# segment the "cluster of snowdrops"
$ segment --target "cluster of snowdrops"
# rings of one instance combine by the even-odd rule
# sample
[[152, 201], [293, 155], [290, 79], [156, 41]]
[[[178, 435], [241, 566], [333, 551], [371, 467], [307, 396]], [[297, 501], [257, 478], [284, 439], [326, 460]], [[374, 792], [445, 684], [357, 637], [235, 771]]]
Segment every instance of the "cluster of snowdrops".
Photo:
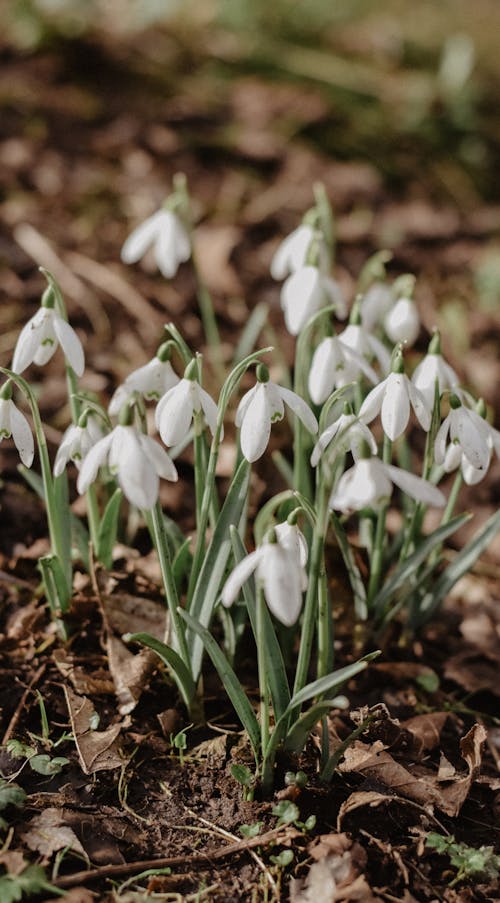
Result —
[[[469, 516], [453, 514], [462, 482], [473, 484], [484, 478], [494, 453], [500, 454], [500, 434], [487, 422], [485, 406], [466, 390], [441, 354], [439, 334], [433, 334], [427, 353], [408, 377], [405, 360], [421, 329], [413, 294], [416, 279], [407, 273], [390, 282], [386, 273], [387, 253], [375, 253], [359, 274], [357, 294], [350, 305], [333, 275], [334, 221], [324, 190], [317, 185], [314, 204], [296, 230], [281, 243], [272, 259], [271, 276], [282, 281], [281, 302], [286, 328], [297, 339], [292, 383], [286, 368], [278, 382], [271, 379], [273, 347], [252, 350], [263, 324], [252, 314], [217, 400], [202, 387], [204, 359], [188, 347], [175, 324], [169, 324], [155, 356], [118, 386], [106, 411], [94, 395], [78, 385], [85, 369], [83, 345], [68, 321], [62, 294], [50, 272], [39, 310], [21, 330], [0, 396], [0, 438], [13, 437], [25, 470], [34, 462], [35, 443], [31, 426], [12, 398], [16, 388], [29, 404], [40, 464], [39, 490], [46, 502], [51, 551], [40, 559], [45, 594], [63, 638], [67, 637], [74, 557], [88, 561], [88, 551], [109, 568], [118, 531], [123, 497], [142, 512], [158, 554], [166, 604], [164, 643], [144, 633], [126, 638], [154, 649], [168, 668], [192, 717], [202, 708], [200, 677], [204, 653], [210, 656], [249, 738], [264, 790], [271, 788], [277, 750], [300, 751], [314, 725], [324, 719], [321, 766], [325, 779], [333, 772], [325, 718], [344, 682], [369, 665], [370, 655], [335, 671], [328, 543], [335, 543], [351, 585], [355, 616], [376, 632], [401, 612], [410, 630], [431, 617], [453, 584], [472, 564], [500, 526], [498, 516], [491, 519], [470, 544], [445, 567], [442, 556], [443, 543]], [[135, 264], [152, 247], [160, 272], [169, 279], [195, 254], [186, 181], [179, 178], [163, 207], [134, 230], [122, 248], [122, 261]], [[23, 374], [33, 363], [43, 368], [60, 345], [64, 355], [72, 421], [51, 464], [35, 395]], [[247, 553], [247, 516], [251, 466], [266, 453], [274, 424], [287, 414], [293, 434], [293, 455], [273, 454], [285, 488], [262, 507], [253, 524], [255, 550]], [[159, 480], [177, 481], [175, 460], [191, 442], [194, 446], [195, 537], [185, 537], [159, 504]], [[255, 381], [236, 406], [237, 453], [228, 492], [221, 500], [216, 475], [224, 424], [242, 378], [255, 367]], [[261, 710], [256, 713], [233, 667], [237, 645], [249, 621], [255, 637]], [[207, 339], [209, 361], [221, 363], [218, 328], [207, 289], [199, 283], [200, 311]], [[88, 531], [70, 509], [66, 469], [71, 462], [78, 468], [77, 490], [87, 497]], [[412, 412], [425, 437], [425, 453], [417, 460], [406, 437]], [[400, 529], [392, 535], [386, 530], [386, 517], [394, 486], [400, 490]], [[443, 509], [438, 527], [426, 535], [423, 521], [428, 506]], [[447, 499], [437, 485], [451, 471], [457, 471]], [[149, 435], [150, 403], [154, 404], [154, 423], [163, 445]], [[223, 644], [215, 640], [212, 625], [216, 616], [222, 624]], [[358, 547], [366, 549], [363, 572]]]

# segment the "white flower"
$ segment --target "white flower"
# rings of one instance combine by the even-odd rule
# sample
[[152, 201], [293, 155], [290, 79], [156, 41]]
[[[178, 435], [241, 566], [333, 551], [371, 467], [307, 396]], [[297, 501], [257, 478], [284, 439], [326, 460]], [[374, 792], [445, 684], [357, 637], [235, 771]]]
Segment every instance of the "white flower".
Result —
[[66, 320], [57, 313], [54, 308], [42, 306], [23, 328], [19, 336], [14, 353], [12, 364], [12, 370], [16, 373], [21, 373], [33, 362], [42, 367], [49, 361], [60, 343], [68, 363], [78, 376], [82, 376], [84, 369], [84, 352], [79, 338], [76, 333]]
[[445, 498], [439, 490], [427, 481], [390, 464], [386, 464], [376, 457], [362, 458], [343, 474], [329, 501], [330, 507], [346, 513], [367, 508], [377, 509], [386, 504], [390, 498], [394, 484], [416, 500], [425, 504], [441, 507], [445, 505]]
[[281, 242], [272, 259], [270, 268], [272, 277], [276, 280], [281, 280], [286, 278], [290, 274], [303, 267], [306, 263], [308, 252], [312, 241], [315, 236], [315, 230], [311, 225], [303, 223]]
[[287, 627], [292, 626], [298, 619], [302, 606], [302, 594], [307, 585], [307, 578], [295, 548], [288, 547], [281, 541], [277, 532], [274, 541], [264, 541], [261, 546], [241, 561], [234, 569], [226, 582], [222, 592], [222, 604], [228, 608], [236, 599], [243, 585], [255, 570], [257, 581], [262, 585], [267, 605], [274, 616]]
[[284, 402], [288, 405], [311, 433], [315, 433], [319, 430], [317, 420], [306, 402], [295, 393], [270, 381], [264, 382], [260, 381], [243, 396], [238, 406], [235, 421], [237, 427], [241, 429], [240, 440], [243, 455], [249, 462], [253, 462], [262, 456], [269, 442], [271, 423], [281, 420], [284, 415]]
[[285, 282], [281, 290], [281, 305], [284, 311], [285, 321], [288, 331], [293, 335], [298, 335], [312, 316], [325, 306], [331, 304], [335, 306], [337, 316], [342, 319], [347, 315], [347, 306], [341, 291], [336, 281], [323, 273], [316, 266], [306, 265], [291, 274]]
[[377, 454], [377, 444], [369, 428], [352, 413], [341, 415], [336, 421], [325, 429], [314, 448], [311, 457], [310, 462], [313, 467], [317, 465], [321, 456], [329, 444], [338, 436], [336, 450], [339, 455], [351, 452], [355, 460], [359, 458], [366, 442], [373, 454]]
[[[460, 464], [462, 454], [473, 470], [485, 473], [489, 465], [492, 447], [497, 448], [498, 440], [494, 434], [496, 433], [484, 419], [476, 412], [461, 405], [457, 407], [452, 407], [449, 413], [441, 425], [436, 436], [434, 450], [436, 464], [444, 464], [446, 470], [452, 470]], [[456, 450], [447, 454], [446, 445], [448, 437]], [[477, 478], [472, 482], [478, 482]]]
[[359, 416], [365, 423], [369, 423], [381, 412], [382, 425], [385, 433], [393, 441], [399, 437], [405, 430], [409, 420], [411, 405], [423, 429], [428, 431], [431, 423], [431, 412], [423, 396], [404, 373], [391, 372], [389, 376], [373, 389], [370, 392], [361, 405]]
[[74, 462], [77, 468], [80, 469], [82, 462], [93, 446], [105, 435], [99, 419], [89, 414], [87, 418], [85, 426], [75, 425], [74, 424], [68, 427], [64, 434], [57, 452], [54, 464], [54, 476], [58, 477], [62, 474], [67, 465], [70, 460]]
[[118, 425], [107, 435], [98, 441], [87, 454], [82, 464], [77, 484], [78, 493], [83, 494], [96, 479], [99, 468], [107, 464], [111, 472], [117, 476], [120, 487], [128, 500], [139, 508], [146, 510], [151, 509], [157, 501], [159, 489], [159, 476], [174, 482], [178, 479], [176, 468], [165, 450], [156, 442], [148, 436], [137, 431], [135, 427]]
[[[308, 557], [308, 548], [306, 540], [303, 534], [297, 524], [291, 524], [286, 521], [275, 526], [275, 530], [279, 544], [287, 550], [299, 561], [301, 568], [306, 568]], [[305, 583], [303, 589], [307, 589], [307, 578], [304, 573]]]
[[387, 335], [394, 343], [404, 342], [410, 347], [416, 340], [420, 331], [420, 318], [416, 307], [413, 301], [408, 298], [399, 298], [386, 315], [384, 321], [384, 328]]
[[394, 299], [391, 287], [387, 284], [383, 282], [375, 282], [366, 291], [361, 301], [361, 318], [363, 327], [370, 332], [382, 321], [394, 303]]
[[336, 335], [323, 339], [316, 349], [312, 359], [308, 382], [308, 388], [311, 399], [316, 404], [321, 404], [327, 399], [334, 389], [358, 380], [361, 374], [365, 375], [372, 383], [377, 383], [378, 377], [376, 373], [363, 357], [346, 345]]
[[155, 420], [157, 428], [164, 443], [168, 446], [177, 445], [185, 439], [189, 432], [194, 412], [199, 413], [201, 409], [213, 436], [216, 428], [218, 409], [216, 404], [207, 392], [195, 381], [184, 377], [160, 399], [155, 412]]
[[163, 208], [155, 213], [134, 230], [124, 244], [121, 253], [121, 258], [123, 262], [128, 264], [137, 262], [143, 256], [150, 245], [154, 246], [155, 259], [158, 267], [166, 278], [172, 278], [176, 274], [179, 264], [188, 260], [191, 253], [191, 246], [188, 234], [179, 217], [171, 211]]
[[375, 357], [379, 363], [381, 368], [384, 373], [388, 372], [390, 368], [390, 356], [385, 346], [362, 325], [354, 323], [349, 323], [345, 329], [338, 335], [338, 339], [348, 348], [355, 352], [358, 356], [370, 361]]
[[18, 409], [12, 399], [0, 397], [0, 442], [5, 438], [12, 437], [17, 448], [22, 462], [27, 468], [31, 467], [34, 455], [34, 440], [28, 420]]
[[129, 399], [134, 392], [138, 392], [149, 400], [158, 400], [170, 389], [179, 383], [179, 378], [174, 371], [169, 360], [163, 361], [157, 356], [144, 365], [133, 371], [116, 390], [111, 399], [108, 409], [110, 416], [118, 415], [122, 407]]
[[457, 387], [459, 382], [459, 378], [453, 369], [446, 363], [441, 354], [432, 352], [427, 354], [417, 366], [412, 376], [412, 381], [414, 385], [421, 393], [424, 397], [428, 407], [432, 409], [434, 405], [435, 384], [437, 380], [440, 396], [445, 390]]
[[489, 428], [487, 443], [489, 451], [489, 455], [487, 463], [485, 467], [476, 467], [472, 465], [458, 442], [451, 442], [446, 449], [443, 464], [443, 469], [448, 473], [456, 469], [460, 466], [465, 483], [469, 485], [475, 485], [481, 481], [485, 476], [490, 464], [493, 451], [500, 457], [500, 432], [487, 424]]

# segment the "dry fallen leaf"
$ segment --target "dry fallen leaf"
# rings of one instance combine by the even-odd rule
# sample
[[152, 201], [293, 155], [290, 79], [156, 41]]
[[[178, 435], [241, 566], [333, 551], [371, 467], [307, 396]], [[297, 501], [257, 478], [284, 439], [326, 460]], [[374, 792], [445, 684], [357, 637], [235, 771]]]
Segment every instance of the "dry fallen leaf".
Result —
[[430, 751], [439, 745], [442, 730], [448, 718], [448, 712], [433, 712], [428, 714], [417, 715], [403, 722], [401, 726], [412, 733], [419, 742], [422, 750]]
[[440, 789], [442, 800], [438, 807], [452, 817], [456, 817], [467, 797], [471, 786], [480, 769], [482, 754], [482, 747], [487, 737], [487, 733], [483, 725], [476, 723], [460, 742], [461, 755], [468, 767], [468, 773], [462, 776], [456, 775], [450, 785]]
[[358, 741], [346, 750], [344, 760], [338, 768], [345, 773], [355, 772], [385, 785], [398, 795], [412, 800], [425, 807], [431, 808], [435, 805], [439, 805], [440, 796], [432, 785], [418, 776], [411, 774], [406, 768], [395, 761], [391, 754], [384, 749], [379, 740], [369, 746]]
[[293, 879], [290, 889], [290, 903], [341, 903], [349, 901], [364, 901], [364, 903], [373, 903], [382, 899], [373, 894], [362, 872], [366, 864], [366, 854], [361, 846], [354, 842], [345, 834], [331, 834], [322, 836], [310, 846], [308, 851], [315, 860], [305, 879]]
[[27, 829], [20, 836], [30, 849], [41, 854], [45, 860], [50, 859], [53, 854], [59, 850], [67, 848], [80, 855], [88, 862], [88, 857], [81, 843], [71, 827], [64, 824], [64, 811], [53, 807], [49, 807], [34, 817], [27, 825]]
[[101, 770], [107, 770], [123, 766], [123, 760], [119, 754], [116, 740], [121, 729], [121, 724], [112, 725], [104, 731], [93, 730], [91, 726], [95, 713], [93, 705], [87, 698], [78, 695], [65, 685], [64, 690], [74, 737], [82, 769], [85, 774], [91, 774]]

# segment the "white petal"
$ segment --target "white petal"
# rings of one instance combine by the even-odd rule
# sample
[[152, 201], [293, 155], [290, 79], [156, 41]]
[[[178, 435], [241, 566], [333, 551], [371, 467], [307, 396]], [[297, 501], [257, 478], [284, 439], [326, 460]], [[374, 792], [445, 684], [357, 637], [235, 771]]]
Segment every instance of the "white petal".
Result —
[[296, 557], [300, 563], [301, 567], [306, 567], [308, 558], [308, 547], [304, 536], [296, 524], [292, 525], [286, 521], [276, 525], [275, 530], [279, 543], [290, 553]]
[[130, 502], [139, 508], [147, 510], [153, 507], [158, 497], [159, 485], [158, 475], [152, 464], [151, 458], [145, 454], [134, 427], [123, 427], [119, 440], [117, 435], [113, 443], [113, 463], [118, 465], [118, 480], [123, 492]]
[[340, 425], [340, 419], [327, 428], [321, 435], [313, 450], [310, 461], [311, 466], [315, 467], [317, 464], [323, 452], [336, 434]]
[[395, 373], [391, 373], [386, 381], [386, 389], [381, 409], [381, 420], [384, 431], [389, 438], [394, 441], [403, 433], [407, 426], [409, 420], [410, 410], [410, 404], [404, 374]]
[[61, 317], [54, 315], [53, 322], [54, 331], [61, 346], [67, 360], [77, 376], [82, 377], [85, 368], [85, 364], [83, 348], [79, 338], [73, 328]]
[[456, 430], [455, 434], [459, 440], [464, 453], [472, 466], [477, 469], [485, 469], [488, 467], [490, 452], [487, 441], [487, 426], [484, 420], [477, 415], [474, 416], [475, 412], [468, 411], [463, 407], [457, 410], [456, 425]]
[[179, 383], [165, 394], [158, 404], [156, 411], [156, 423], [162, 439], [167, 446], [173, 446], [183, 441], [189, 431], [193, 415], [193, 400], [191, 388], [191, 380], [182, 379]]
[[73, 446], [75, 437], [75, 432], [78, 428], [73, 424], [65, 431], [56, 455], [53, 471], [55, 478], [61, 475], [65, 469], [72, 455]]
[[361, 307], [362, 326], [369, 331], [373, 330], [377, 325], [385, 316], [393, 302], [393, 298], [391, 288], [384, 283], [374, 283], [367, 290], [362, 300]]
[[428, 406], [426, 399], [419, 389], [405, 376], [405, 384], [409, 397], [412, 406], [416, 416], [420, 424], [425, 431], [429, 431], [432, 417], [433, 400]]
[[440, 465], [444, 462], [446, 450], [446, 443], [451, 424], [451, 417], [449, 413], [441, 425], [436, 435], [434, 446], [434, 457], [436, 464]]
[[129, 264], [137, 262], [144, 254], [149, 246], [153, 243], [157, 235], [159, 227], [163, 217], [164, 210], [159, 210], [146, 220], [132, 232], [122, 247], [121, 258], [123, 262]]
[[380, 412], [387, 386], [387, 379], [385, 379], [372, 389], [368, 394], [364, 400], [359, 411], [359, 418], [365, 423], [370, 423]]
[[247, 461], [251, 463], [259, 459], [267, 447], [269, 441], [271, 425], [271, 412], [267, 392], [267, 384], [261, 383], [246, 409], [241, 426], [240, 435], [240, 443], [242, 452]]
[[234, 603], [243, 585], [257, 567], [262, 557], [262, 546], [260, 548], [246, 556], [234, 569], [227, 580], [222, 591], [221, 601], [224, 606], [228, 607]]
[[472, 466], [464, 455], [462, 455], [461, 467], [464, 480], [467, 485], [476, 485], [484, 478], [487, 472], [487, 469], [477, 469]]
[[202, 388], [198, 386], [198, 397], [207, 423], [213, 436], [216, 429], [218, 413], [218, 407], [209, 394]]
[[[12, 362], [12, 370], [16, 373], [22, 373], [33, 361], [37, 350], [40, 344], [44, 321], [43, 309], [39, 309], [35, 315], [28, 321], [21, 331], [16, 344]], [[42, 313], [42, 318], [39, 317]]]
[[439, 489], [427, 481], [410, 473], [392, 465], [383, 465], [391, 480], [401, 489], [407, 494], [416, 500], [435, 507], [443, 507], [446, 502], [444, 495]]
[[429, 409], [432, 410], [434, 404], [435, 384], [437, 379], [440, 390], [440, 395], [442, 390], [439, 374], [438, 361], [440, 355], [432, 354], [428, 354], [417, 366], [412, 376], [412, 384], [419, 390], [423, 396]]
[[265, 554], [262, 558], [258, 569], [258, 573], [264, 584], [264, 592], [267, 604], [273, 615], [285, 626], [292, 626], [298, 619], [302, 605], [302, 575], [297, 559], [293, 558], [279, 543], [271, 543], [264, 546]]
[[348, 310], [347, 304], [339, 285], [336, 280], [328, 276], [322, 276], [322, 287], [330, 303], [336, 307], [335, 313], [338, 318], [342, 320], [346, 318]]
[[313, 356], [309, 375], [308, 386], [310, 397], [315, 404], [322, 404], [329, 396], [335, 387], [336, 381], [336, 372], [338, 367], [342, 365], [342, 357], [339, 353], [340, 349], [339, 344], [335, 338], [328, 337], [321, 341], [315, 351]]
[[29, 468], [33, 462], [34, 452], [34, 440], [28, 420], [17, 408], [11, 400], [10, 417], [10, 425], [13, 439], [18, 450], [22, 463]]
[[362, 509], [366, 507], [377, 508], [391, 497], [392, 489], [392, 484], [379, 459], [375, 458], [367, 459], [363, 458], [356, 462], [354, 466], [344, 473], [331, 496], [329, 503], [330, 507], [346, 512]]
[[390, 356], [387, 350], [380, 340], [375, 336], [368, 334], [366, 336], [368, 344], [372, 352], [378, 361], [384, 373], [388, 373], [390, 369]]
[[99, 469], [105, 462], [111, 446], [114, 431], [99, 440], [86, 456], [83, 462], [79, 475], [77, 483], [77, 490], [82, 495], [96, 479]]
[[313, 230], [311, 226], [306, 224], [302, 224], [290, 234], [287, 238], [282, 241], [274, 255], [272, 260], [270, 269], [272, 277], [277, 280], [283, 280], [289, 273], [298, 269], [304, 265], [309, 247], [313, 237]]
[[116, 389], [112, 397], [108, 406], [108, 413], [112, 416], [117, 416], [122, 408], [131, 396], [133, 391], [132, 387], [128, 386], [126, 380], [125, 383]]
[[191, 257], [191, 243], [188, 233], [180, 219], [177, 215], [173, 214], [175, 218], [174, 236], [175, 250], [178, 262], [181, 263], [185, 262]]
[[315, 416], [305, 401], [298, 395], [292, 391], [281, 386], [276, 387], [283, 400], [299, 418], [309, 432], [313, 434], [318, 433], [318, 423]]
[[322, 301], [321, 277], [318, 268], [311, 266], [305, 266], [295, 272], [287, 279], [282, 288], [281, 295], [282, 306], [284, 310], [287, 329], [293, 335], [298, 335], [307, 322], [320, 308]]
[[175, 238], [175, 226], [174, 215], [168, 211], [164, 211], [162, 219], [159, 226], [154, 247], [156, 263], [161, 273], [167, 278], [172, 278], [176, 274], [179, 263], [176, 253]]
[[258, 383], [254, 386], [242, 396], [237, 408], [235, 418], [235, 424], [237, 428], [240, 428], [246, 411], [248, 407], [259, 387], [260, 383]]
[[159, 476], [170, 481], [176, 482], [178, 479], [178, 474], [174, 464], [165, 450], [149, 436], [139, 434], [138, 438], [144, 453], [150, 460]]
[[384, 323], [385, 330], [388, 336], [394, 343], [404, 342], [411, 346], [416, 340], [420, 331], [420, 318], [416, 307], [413, 301], [407, 298], [400, 298], [386, 316]]
[[463, 454], [460, 444], [456, 441], [451, 443], [446, 450], [443, 463], [443, 468], [446, 473], [449, 473], [457, 469], [461, 464], [463, 459], [467, 460]]

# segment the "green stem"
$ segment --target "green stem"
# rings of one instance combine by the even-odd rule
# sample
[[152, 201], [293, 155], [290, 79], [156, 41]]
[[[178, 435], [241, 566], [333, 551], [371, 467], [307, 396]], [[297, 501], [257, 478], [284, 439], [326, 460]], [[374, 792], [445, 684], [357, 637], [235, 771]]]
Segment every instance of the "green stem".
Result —
[[154, 541], [159, 561], [165, 592], [166, 599], [171, 621], [173, 640], [172, 646], [180, 655], [186, 665], [190, 671], [190, 662], [183, 623], [178, 612], [179, 604], [175, 582], [172, 571], [162, 509], [158, 501], [152, 510], [144, 514]]
[[210, 351], [210, 361], [219, 379], [223, 380], [225, 375], [225, 369], [222, 360], [222, 356], [221, 341], [211, 296], [202, 278], [200, 269], [195, 256], [194, 251], [192, 251], [192, 264], [196, 279], [198, 304], [206, 340]]
[[[367, 594], [368, 607], [369, 608], [378, 590], [382, 573], [386, 532], [385, 528], [388, 505], [383, 505], [378, 514], [373, 547], [370, 565], [370, 575]], [[392, 441], [384, 434], [382, 459], [384, 463], [390, 463], [392, 454]]]
[[263, 761], [266, 756], [266, 752], [269, 740], [269, 698], [267, 676], [267, 661], [264, 624], [265, 612], [265, 608], [266, 604], [263, 590], [260, 585], [257, 590], [257, 628], [256, 632], [257, 648], [258, 671], [260, 703], [261, 752]]

